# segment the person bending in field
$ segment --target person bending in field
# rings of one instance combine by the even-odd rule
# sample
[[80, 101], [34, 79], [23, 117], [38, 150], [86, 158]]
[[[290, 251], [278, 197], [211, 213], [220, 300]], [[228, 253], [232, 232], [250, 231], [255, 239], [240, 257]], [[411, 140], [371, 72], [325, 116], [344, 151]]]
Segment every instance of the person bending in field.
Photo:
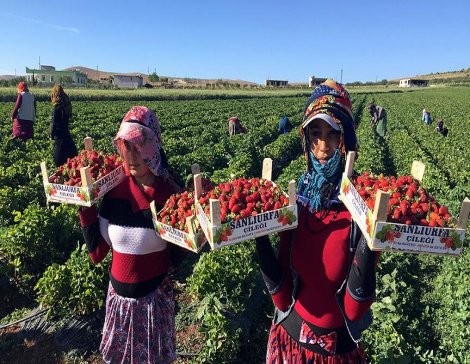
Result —
[[72, 106], [69, 98], [61, 85], [56, 85], [52, 88], [51, 95], [51, 101], [53, 105], [50, 136], [54, 141], [54, 147], [53, 156], [54, 162], [57, 167], [67, 162], [67, 158], [72, 158], [78, 155], [76, 146], [71, 136], [69, 129], [69, 123], [72, 117]]
[[431, 114], [425, 109], [423, 109], [422, 117], [422, 121], [426, 124], [428, 125], [431, 124], [432, 120]]
[[438, 119], [436, 130], [444, 137], [446, 137], [448, 134], [448, 128], [444, 127], [444, 124], [443, 119]]
[[359, 342], [362, 331], [371, 324], [370, 307], [375, 298], [376, 270], [379, 254], [370, 250], [360, 230], [352, 220], [350, 213], [338, 198], [347, 151], [357, 151], [357, 141], [349, 94], [341, 85], [330, 79], [315, 88], [305, 107], [300, 132], [306, 163], [305, 173], [300, 177], [297, 188], [299, 219], [297, 228], [279, 233], [279, 247], [276, 255], [267, 236], [256, 238], [256, 247], [261, 273], [275, 306], [275, 313], [268, 340], [266, 360], [267, 364], [296, 364], [317, 363], [327, 364], [366, 363], [364, 350]]
[[371, 117], [370, 123], [371, 127], [373, 127], [375, 132], [380, 138], [384, 138], [387, 132], [387, 114], [385, 109], [381, 106], [376, 105], [372, 103], [368, 105], [368, 110]]
[[94, 208], [80, 208], [80, 221], [90, 258], [95, 263], [101, 262], [111, 250], [112, 254], [109, 286], [106, 301], [106, 313], [100, 349], [105, 363], [171, 363], [176, 359], [175, 348], [175, 304], [173, 294], [173, 284], [170, 275], [170, 253], [177, 252], [179, 248], [169, 245], [156, 234], [153, 226], [150, 202], [155, 201], [157, 211], [161, 209], [168, 198], [179, 189], [165, 165], [161, 155], [162, 145], [160, 124], [155, 112], [143, 106], [134, 106], [125, 115], [113, 143], [123, 158], [126, 177], [121, 183], [104, 196], [99, 212]]
[[11, 114], [11, 118], [13, 125], [13, 134], [12, 139], [17, 139], [24, 142], [34, 137], [34, 123], [36, 119], [36, 101], [34, 97], [30, 92], [26, 82], [19, 82], [17, 88], [18, 94], [16, 102]]
[[286, 134], [292, 130], [293, 126], [288, 117], [284, 116], [282, 117], [281, 117], [279, 121], [279, 125], [278, 129], [281, 134]]
[[231, 117], [228, 121], [228, 127], [229, 135], [230, 137], [235, 135], [237, 134], [246, 133], [247, 131], [247, 129], [243, 126], [238, 118], [239, 117]]

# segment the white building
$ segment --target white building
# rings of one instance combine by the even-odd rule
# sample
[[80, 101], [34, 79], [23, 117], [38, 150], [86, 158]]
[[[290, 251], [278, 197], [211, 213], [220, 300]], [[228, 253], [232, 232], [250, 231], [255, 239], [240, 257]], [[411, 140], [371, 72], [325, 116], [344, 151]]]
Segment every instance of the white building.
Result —
[[32, 84], [36, 83], [41, 84], [71, 84], [75, 86], [85, 86], [87, 82], [87, 74], [82, 72], [78, 69], [74, 70], [66, 70], [60, 71], [56, 70], [54, 66], [42, 65], [41, 64], [40, 69], [31, 69], [26, 66], [26, 80]]
[[139, 88], [143, 86], [143, 79], [142, 75], [128, 74], [114, 74], [113, 77], [113, 84], [118, 88]]
[[265, 86], [268, 87], [268, 86], [275, 87], [287, 87], [288, 85], [288, 81], [286, 80], [265, 80]]
[[400, 79], [399, 82], [399, 87], [410, 87], [415, 86], [424, 87], [428, 86], [428, 80], [418, 79], [407, 78], [405, 79]]
[[319, 85], [327, 80], [327, 78], [317, 78], [314, 76], [310, 76], [309, 79], [309, 87], [315, 87]]

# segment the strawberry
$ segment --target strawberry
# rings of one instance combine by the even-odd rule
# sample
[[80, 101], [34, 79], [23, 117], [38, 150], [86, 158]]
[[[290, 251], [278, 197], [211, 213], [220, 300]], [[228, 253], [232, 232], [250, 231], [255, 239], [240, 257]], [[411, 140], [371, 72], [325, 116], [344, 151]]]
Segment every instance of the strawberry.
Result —
[[448, 208], [445, 206], [443, 205], [439, 207], [438, 211], [439, 215], [444, 216], [447, 214], [448, 214]]

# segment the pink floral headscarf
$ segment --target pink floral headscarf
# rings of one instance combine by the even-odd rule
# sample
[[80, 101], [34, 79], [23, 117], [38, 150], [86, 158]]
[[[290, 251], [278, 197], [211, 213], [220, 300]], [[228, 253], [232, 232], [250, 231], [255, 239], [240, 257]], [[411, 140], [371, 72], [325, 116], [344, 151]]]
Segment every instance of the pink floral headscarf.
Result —
[[158, 118], [154, 112], [145, 106], [134, 106], [125, 114], [113, 143], [119, 149], [119, 145], [118, 141], [121, 139], [130, 142], [137, 150], [148, 167], [155, 176], [168, 177], [168, 170], [162, 165], [162, 161], [160, 151], [162, 147], [160, 122]]

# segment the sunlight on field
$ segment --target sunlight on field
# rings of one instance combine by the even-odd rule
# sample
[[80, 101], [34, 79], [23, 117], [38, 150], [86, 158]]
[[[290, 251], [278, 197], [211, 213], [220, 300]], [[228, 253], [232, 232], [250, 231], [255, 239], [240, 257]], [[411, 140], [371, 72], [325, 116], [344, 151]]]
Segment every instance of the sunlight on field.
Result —
[[[284, 190], [291, 179], [297, 180], [305, 167], [298, 129], [305, 104], [311, 90], [286, 89], [280, 90], [199, 90], [187, 89], [113, 90], [69, 89], [73, 105], [71, 133], [78, 147], [82, 147], [83, 137], [91, 136], [97, 149], [114, 153], [112, 141], [123, 115], [135, 103], [155, 109], [161, 121], [164, 147], [171, 167], [182, 182], [191, 177], [191, 164], [198, 162], [203, 173], [217, 182], [229, 180], [231, 175], [249, 177], [260, 176], [263, 157], [274, 159], [273, 178]], [[39, 99], [34, 140], [24, 145], [8, 139], [11, 133], [10, 117], [16, 95], [15, 88], [0, 88], [0, 129], [3, 139], [0, 143], [0, 252], [0, 291], [0, 321], [4, 324], [18, 318], [42, 301], [61, 314], [96, 312], [104, 297], [107, 266], [93, 267], [89, 262], [78, 223], [76, 205], [46, 205], [39, 164], [42, 160], [52, 169], [52, 141], [49, 137], [52, 107], [48, 89], [31, 88], [32, 93]], [[355, 170], [392, 175], [408, 174], [413, 160], [421, 160], [426, 166], [423, 185], [438, 201], [448, 206], [453, 215], [458, 214], [463, 198], [470, 197], [470, 103], [470, 88], [459, 87], [412, 89], [356, 87], [350, 89], [360, 148]], [[364, 343], [374, 363], [410, 358], [411, 362], [453, 363], [470, 361], [470, 329], [466, 322], [470, 316], [470, 274], [469, 227], [462, 256], [457, 259], [445, 257], [391, 253], [382, 253], [378, 275], [377, 302], [373, 307], [375, 322], [366, 333]], [[264, 350], [272, 306], [260, 283], [253, 245], [249, 242], [211, 252], [204, 251], [199, 255], [190, 255], [177, 279], [177, 308], [178, 350], [203, 360], [226, 362], [242, 357], [244, 362], [262, 362]], [[375, 138], [370, 126], [367, 106], [371, 101], [387, 109], [389, 131], [383, 143]], [[229, 138], [226, 119], [237, 114], [249, 133]], [[281, 115], [288, 116], [295, 128], [285, 136], [278, 133], [278, 122]], [[446, 139], [435, 131], [437, 118], [443, 118], [450, 132]], [[9, 341], [0, 342], [0, 352], [22, 347], [11, 335]], [[427, 126], [420, 120], [423, 107], [430, 111], [435, 122]], [[212, 332], [220, 334], [224, 341], [218, 351], [212, 351], [219, 339], [208, 340]], [[47, 297], [33, 289], [41, 277], [48, 283], [41, 286]], [[96, 357], [98, 340], [90, 340], [89, 349]], [[203, 319], [195, 317], [198, 309], [204, 313]], [[247, 325], [247, 317], [259, 327]], [[204, 318], [207, 331], [200, 331]], [[181, 356], [178, 363], [190, 362]]]

